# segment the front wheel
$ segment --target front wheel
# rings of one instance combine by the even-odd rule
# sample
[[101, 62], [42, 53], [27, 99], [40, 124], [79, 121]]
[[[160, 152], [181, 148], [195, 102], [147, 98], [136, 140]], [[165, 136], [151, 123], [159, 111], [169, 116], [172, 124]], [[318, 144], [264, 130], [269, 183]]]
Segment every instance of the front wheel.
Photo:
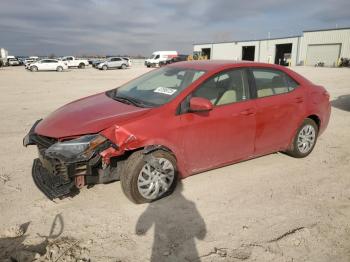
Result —
[[108, 68], [105, 64], [102, 68], [102, 70], [107, 70]]
[[84, 69], [85, 68], [85, 64], [84, 63], [80, 63], [78, 67], [80, 69]]
[[128, 198], [133, 202], [138, 204], [150, 202], [157, 200], [172, 193], [176, 186], [177, 180], [177, 173], [176, 158], [170, 153], [162, 150], [158, 150], [146, 155], [141, 151], [138, 151], [132, 154], [126, 161], [120, 180], [123, 191]]
[[59, 66], [58, 66], [56, 70], [58, 71], [56, 72], [62, 72], [63, 71], [63, 67]]
[[311, 153], [316, 143], [318, 134], [318, 127], [316, 123], [311, 119], [308, 118], [304, 120], [302, 124], [297, 131], [293, 139], [292, 144], [287, 152], [290, 155], [297, 158], [301, 158], [305, 157]]
[[31, 66], [30, 69], [32, 72], [37, 72], [38, 71], [38, 67], [36, 66]]

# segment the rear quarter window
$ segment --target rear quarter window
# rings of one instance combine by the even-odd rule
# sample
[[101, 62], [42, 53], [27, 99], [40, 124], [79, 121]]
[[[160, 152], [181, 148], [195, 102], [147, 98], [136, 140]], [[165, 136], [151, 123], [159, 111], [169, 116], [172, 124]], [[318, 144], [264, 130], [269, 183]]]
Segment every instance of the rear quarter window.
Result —
[[287, 93], [292, 91], [300, 85], [293, 79], [285, 73], [279, 70], [274, 69], [256, 68], [251, 69], [255, 82], [256, 89], [258, 98]]

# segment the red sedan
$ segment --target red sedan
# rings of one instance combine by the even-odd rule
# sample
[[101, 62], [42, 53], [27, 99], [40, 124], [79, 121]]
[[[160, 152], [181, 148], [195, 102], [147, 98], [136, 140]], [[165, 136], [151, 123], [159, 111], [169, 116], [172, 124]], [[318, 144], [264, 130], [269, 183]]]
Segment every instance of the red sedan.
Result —
[[216, 61], [194, 61], [177, 63], [152, 71], [113, 90], [87, 97], [68, 104], [58, 109], [43, 120], [38, 120], [24, 139], [24, 145], [37, 145], [40, 157], [34, 160], [32, 175], [37, 186], [51, 199], [72, 195], [79, 191], [83, 186], [120, 180], [124, 192], [129, 199], [136, 203], [150, 202], [170, 194], [175, 187], [177, 180], [200, 172], [279, 151], [283, 151], [294, 157], [301, 158], [311, 153], [319, 135], [326, 129], [330, 115], [329, 93], [322, 86], [318, 86], [296, 73], [284, 67], [268, 64], [248, 62]]

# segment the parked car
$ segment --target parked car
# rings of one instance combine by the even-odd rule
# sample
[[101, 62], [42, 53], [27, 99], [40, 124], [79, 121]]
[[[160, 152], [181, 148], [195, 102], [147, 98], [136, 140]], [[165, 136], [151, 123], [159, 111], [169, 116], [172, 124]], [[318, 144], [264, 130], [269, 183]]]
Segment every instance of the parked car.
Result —
[[158, 52], [154, 52], [150, 58], [145, 60], [145, 66], [150, 67], [154, 67], [159, 66], [161, 62], [168, 60], [174, 57], [177, 57], [178, 55], [177, 51], [156, 51]]
[[92, 63], [92, 67], [97, 68], [97, 66], [101, 63], [105, 61], [104, 59], [95, 59], [97, 60], [93, 60]]
[[97, 67], [98, 69], [103, 70], [111, 69], [115, 68], [126, 69], [128, 65], [128, 62], [122, 58], [120, 57], [111, 57], [109, 58], [103, 62], [99, 63]]
[[175, 63], [178, 62], [187, 61], [188, 59], [188, 55], [181, 55], [183, 54], [179, 55], [175, 57], [168, 59], [164, 61], [159, 62], [159, 66], [163, 66], [169, 64]]
[[26, 60], [22, 57], [18, 57], [18, 62], [19, 60], [20, 65], [24, 65], [24, 60]]
[[37, 186], [50, 198], [59, 198], [73, 194], [83, 186], [120, 180], [123, 191], [130, 200], [136, 203], [150, 202], [170, 194], [175, 187], [178, 179], [218, 167], [283, 150], [295, 158], [305, 157], [311, 153], [319, 136], [326, 129], [330, 116], [330, 108], [329, 95], [325, 88], [314, 84], [300, 75], [282, 66], [250, 62], [214, 61], [192, 61], [175, 63], [150, 72], [115, 89], [84, 98], [63, 106], [44, 119], [36, 122], [24, 139], [24, 145], [38, 145], [39, 158], [34, 160], [32, 175]]
[[69, 68], [78, 67], [76, 68], [84, 69], [86, 65], [87, 67], [89, 64], [88, 60], [84, 59], [78, 59], [73, 56], [65, 56], [67, 57], [62, 57], [62, 61], [66, 62]]
[[40, 59], [39, 58], [31, 57], [24, 59], [23, 63], [26, 69], [29, 69], [30, 65], [31, 64], [36, 62]]
[[42, 59], [42, 60], [35, 62], [32, 63], [26, 67], [28, 69], [32, 71], [32, 72], [41, 71], [56, 71], [60, 72], [68, 69], [68, 67], [67, 63], [56, 59]]
[[126, 57], [122, 57], [123, 60], [127, 61], [127, 67], [131, 67], [132, 64], [132, 60], [130, 58]]
[[7, 65], [10, 66], [16, 66], [21, 65], [20, 61], [16, 58], [9, 58], [7, 62]]

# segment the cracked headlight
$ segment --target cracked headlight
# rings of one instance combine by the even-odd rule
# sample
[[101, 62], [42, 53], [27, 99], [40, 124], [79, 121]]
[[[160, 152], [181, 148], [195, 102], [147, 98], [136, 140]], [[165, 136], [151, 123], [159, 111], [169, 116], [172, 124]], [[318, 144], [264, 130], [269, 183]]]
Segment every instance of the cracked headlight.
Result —
[[85, 161], [90, 159], [98, 147], [107, 141], [107, 139], [101, 135], [95, 134], [97, 135], [86, 135], [78, 138], [67, 141], [62, 142], [58, 142], [49, 147], [45, 152], [45, 156], [46, 155], [53, 158], [57, 158], [61, 160], [66, 162], [70, 162]]

